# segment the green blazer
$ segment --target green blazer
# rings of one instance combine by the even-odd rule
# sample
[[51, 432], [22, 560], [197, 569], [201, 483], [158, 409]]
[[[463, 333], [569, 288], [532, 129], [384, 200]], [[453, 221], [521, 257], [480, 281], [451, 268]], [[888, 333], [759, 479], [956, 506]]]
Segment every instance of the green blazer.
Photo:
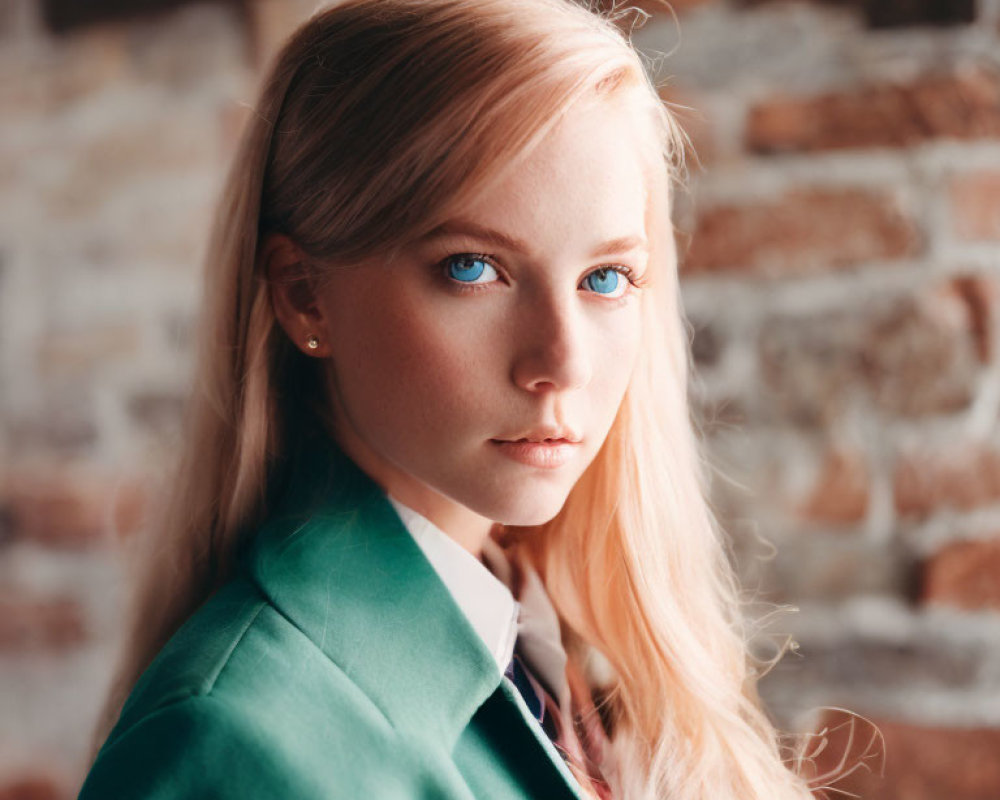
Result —
[[241, 798], [350, 800], [510, 798], [583, 799], [584, 795], [562, 758], [479, 637], [379, 487], [332, 443], [322, 438], [305, 446], [296, 458], [290, 486], [244, 552], [231, 578], [175, 632], [136, 684], [82, 785], [79, 800]]

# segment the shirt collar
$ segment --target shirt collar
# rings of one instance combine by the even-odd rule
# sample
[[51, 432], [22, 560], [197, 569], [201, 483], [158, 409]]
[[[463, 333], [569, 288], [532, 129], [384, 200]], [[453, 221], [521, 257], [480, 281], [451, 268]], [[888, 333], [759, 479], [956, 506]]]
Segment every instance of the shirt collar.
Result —
[[514, 597], [508, 584], [502, 581], [481, 561], [423, 515], [389, 495], [390, 502], [413, 537], [493, 656], [499, 670], [502, 674], [513, 655], [517, 635], [520, 604]]
[[[477, 558], [427, 518], [392, 496], [388, 496], [389, 501], [493, 656], [500, 672], [504, 672], [513, 655], [515, 644], [532, 670], [561, 707], [569, 702], [565, 670], [567, 657], [562, 644], [558, 616], [536, 571], [528, 563], [519, 567], [520, 579], [515, 581], [514, 569], [501, 545], [490, 536], [483, 543], [483, 562]], [[519, 583], [517, 598], [513, 593]]]

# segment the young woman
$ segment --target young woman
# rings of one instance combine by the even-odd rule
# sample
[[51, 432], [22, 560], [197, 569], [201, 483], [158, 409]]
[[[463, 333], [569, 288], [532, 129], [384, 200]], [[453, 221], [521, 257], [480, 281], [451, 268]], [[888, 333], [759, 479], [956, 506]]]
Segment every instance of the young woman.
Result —
[[734, 576], [705, 498], [705, 470], [686, 402], [689, 354], [670, 219], [670, 187], [679, 166], [680, 134], [630, 46], [611, 20], [570, 0], [346, 0], [319, 11], [293, 35], [276, 58], [231, 170], [210, 244], [196, 386], [174, 487], [136, 557], [134, 602], [122, 662], [94, 746], [102, 742], [80, 798], [624, 798], [804, 800], [809, 784], [760, 707]]

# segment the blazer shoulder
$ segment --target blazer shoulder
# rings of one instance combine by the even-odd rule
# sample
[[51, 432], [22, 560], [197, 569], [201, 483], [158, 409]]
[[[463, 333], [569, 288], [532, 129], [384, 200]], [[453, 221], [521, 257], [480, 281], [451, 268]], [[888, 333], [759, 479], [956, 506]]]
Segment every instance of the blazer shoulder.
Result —
[[265, 598], [246, 580], [236, 578], [227, 582], [208, 598], [174, 633], [140, 676], [125, 702], [118, 721], [109, 738], [156, 709], [195, 695], [211, 694], [216, 682], [267, 604]]
[[371, 701], [349, 679], [341, 668], [274, 606], [250, 579], [240, 573], [212, 595], [178, 628], [139, 678], [124, 705], [116, 727], [120, 730], [159, 707], [196, 695], [227, 695], [238, 699], [265, 696], [272, 692], [288, 693], [290, 678], [339, 680], [341, 693], [358, 702], [371, 705]]
[[234, 709], [210, 695], [190, 695], [166, 703], [147, 713], [105, 743], [88, 773], [79, 794], [79, 800], [97, 800], [101, 798], [164, 800], [217, 797], [311, 796], [292, 785], [292, 778], [269, 753], [266, 741], [254, 727], [244, 724]]
[[421, 783], [434, 780], [422, 765], [424, 753], [400, 738], [385, 716], [333, 661], [254, 589], [253, 584], [242, 580], [223, 586], [174, 635], [140, 679], [88, 773], [79, 800], [102, 798], [250, 798], [261, 797], [331, 798], [368, 796], [410, 798], [422, 796]]
[[272, 800], [279, 797], [301, 800], [352, 800], [367, 796], [398, 800], [434, 796], [434, 781], [407, 752], [399, 752], [381, 745], [366, 752], [379, 758], [366, 760], [364, 750], [336, 752], [360, 732], [331, 720], [331, 725], [341, 731], [337, 741], [326, 739], [332, 750], [324, 753], [311, 751], [300, 738], [269, 729], [265, 721], [227, 699], [208, 695], [193, 695], [157, 708], [136, 722], [102, 750], [81, 787], [78, 800], [238, 800]]

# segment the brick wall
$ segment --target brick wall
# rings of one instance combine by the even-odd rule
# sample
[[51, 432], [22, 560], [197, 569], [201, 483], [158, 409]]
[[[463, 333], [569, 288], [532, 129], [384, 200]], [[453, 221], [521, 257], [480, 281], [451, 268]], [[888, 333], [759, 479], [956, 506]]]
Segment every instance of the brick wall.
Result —
[[[868, 797], [947, 800], [1000, 797], [1000, 438], [995, 430], [1000, 393], [996, 320], [1000, 258], [1000, 0], [954, 5], [956, 19], [941, 17], [947, 2], [677, 0], [677, 19], [649, 0], [650, 18], [634, 35], [653, 62], [695, 145], [689, 191], [678, 202], [684, 288], [698, 362], [694, 394], [720, 475], [714, 495], [750, 593], [761, 602], [794, 603], [801, 612], [777, 618], [770, 630], [792, 633], [799, 645], [763, 682], [765, 700], [781, 725], [845, 735], [842, 717], [816, 708], [847, 707], [877, 723], [890, 758], [840, 785]], [[106, 685], [120, 620], [121, 581], [114, 541], [138, 528], [159, 460], [175, 443], [177, 415], [191, 367], [189, 332], [209, 211], [265, 59], [314, 2], [202, 3], [51, 33], [35, 0], [8, 0], [0, 13], [0, 248], [0, 799], [73, 797], [81, 775], [87, 734]]]
[[[699, 367], [694, 394], [719, 472], [715, 494], [750, 594], [767, 610], [771, 602], [793, 603], [800, 613], [778, 617], [767, 630], [792, 633], [799, 647], [763, 680], [762, 691], [774, 716], [789, 728], [829, 731], [834, 742], [845, 742], [844, 707], [877, 724], [887, 753], [837, 786], [869, 798], [956, 800], [1000, 797], [1000, 444], [998, 436], [998, 276], [1000, 272], [1000, 4], [819, 2], [732, 2], [705, 0], [682, 7], [677, 20], [648, 1], [651, 16], [634, 38], [655, 60], [665, 99], [678, 105], [698, 155], [676, 219], [684, 242], [683, 285]], [[868, 745], [873, 729], [860, 723], [855, 733]]]

